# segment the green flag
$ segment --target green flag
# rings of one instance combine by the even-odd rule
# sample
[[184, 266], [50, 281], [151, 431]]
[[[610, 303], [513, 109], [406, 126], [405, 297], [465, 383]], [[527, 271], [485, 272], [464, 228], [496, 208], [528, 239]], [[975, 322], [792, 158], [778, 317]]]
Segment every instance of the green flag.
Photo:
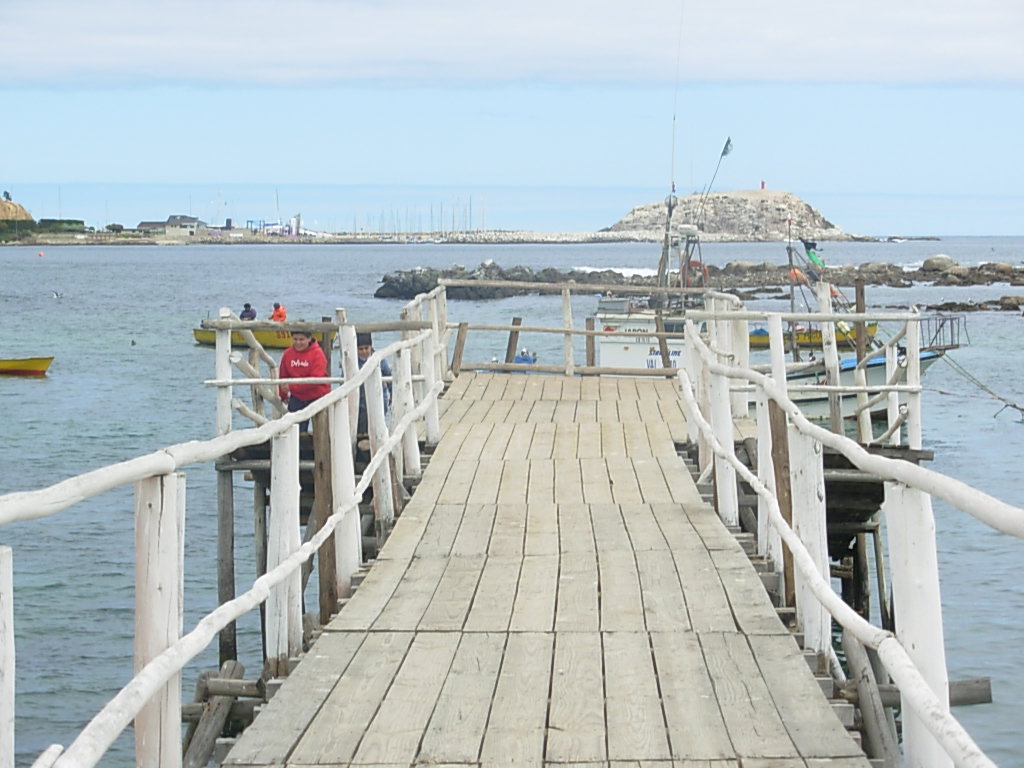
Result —
[[816, 242], [801, 240], [804, 246], [807, 258], [813, 263], [821, 267], [825, 266], [824, 262], [817, 254], [815, 250], [817, 246]]

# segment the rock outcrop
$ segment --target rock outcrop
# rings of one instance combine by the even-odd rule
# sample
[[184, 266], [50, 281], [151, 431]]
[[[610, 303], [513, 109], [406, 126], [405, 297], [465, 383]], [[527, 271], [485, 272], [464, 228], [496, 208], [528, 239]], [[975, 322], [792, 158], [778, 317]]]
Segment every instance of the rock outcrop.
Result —
[[[1000, 284], [1024, 287], [1024, 268], [1005, 263], [990, 263], [971, 267], [959, 265], [949, 258], [908, 272], [898, 265], [877, 262], [824, 268], [820, 277], [840, 287], [852, 287], [859, 281], [866, 285], [884, 285], [892, 287], [910, 287], [916, 283], [957, 286]], [[504, 269], [488, 260], [475, 269], [459, 266], [443, 270], [422, 268], [386, 274], [374, 295], [378, 298], [409, 299], [433, 289], [441, 278], [472, 280], [509, 280], [521, 283], [562, 282], [572, 280], [579, 284], [630, 285], [652, 285], [654, 278], [642, 276], [626, 277], [615, 271], [561, 272], [550, 268], [537, 271], [523, 266]], [[731, 262], [722, 267], [708, 265], [709, 287], [749, 297], [783, 289], [790, 284], [789, 266], [771, 263]], [[448, 298], [482, 300], [537, 292], [528, 286], [512, 288], [482, 286], [448, 288]], [[969, 309], [1017, 309], [1018, 302], [1002, 300], [995, 306], [969, 305]], [[809, 280], [817, 280], [819, 275], [809, 274]]]
[[4, 200], [0, 200], [0, 220], [8, 220], [29, 221], [33, 220], [32, 216], [19, 204], [11, 201]]
[[[673, 215], [673, 225], [692, 224], [697, 226], [703, 240], [710, 242], [766, 242], [783, 241], [791, 237], [801, 237], [813, 241], [868, 240], [874, 239], [846, 233], [801, 199], [791, 193], [772, 190], [743, 190], [708, 194], [706, 198], [697, 194], [678, 197]], [[644, 233], [644, 239], [658, 240], [663, 236], [667, 209], [666, 201], [637, 206], [628, 215], [604, 231]]]

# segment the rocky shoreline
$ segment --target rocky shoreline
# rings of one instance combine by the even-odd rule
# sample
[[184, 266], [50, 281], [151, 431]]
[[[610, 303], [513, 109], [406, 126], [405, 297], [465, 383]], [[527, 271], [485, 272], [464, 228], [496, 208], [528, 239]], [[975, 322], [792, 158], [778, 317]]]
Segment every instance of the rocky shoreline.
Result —
[[[928, 258], [919, 269], [907, 271], [898, 266], [879, 262], [825, 268], [823, 277], [839, 287], [852, 287], [859, 282], [869, 286], [911, 287], [916, 284], [959, 286], [1002, 284], [1024, 287], [1024, 268], [1007, 263], [992, 263], [971, 267], [960, 265], [948, 256], [940, 255]], [[574, 281], [579, 284], [600, 284], [644, 286], [653, 284], [654, 277], [635, 276], [625, 277], [616, 271], [561, 271], [553, 269], [536, 270], [523, 266], [503, 268], [488, 259], [474, 269], [458, 266], [446, 269], [418, 268], [385, 274], [374, 295], [378, 298], [409, 299], [433, 289], [441, 278], [486, 281], [496, 280], [535, 283]], [[790, 283], [789, 267], [771, 263], [731, 262], [722, 267], [707, 265], [710, 287], [746, 298], [764, 295], [765, 291], [787, 289]], [[448, 298], [454, 300], [486, 300], [533, 293], [529, 288], [459, 286], [447, 288]], [[1024, 304], [1023, 296], [1004, 296], [996, 301], [976, 303], [952, 303], [928, 308], [946, 311], [995, 310], [1019, 311]]]

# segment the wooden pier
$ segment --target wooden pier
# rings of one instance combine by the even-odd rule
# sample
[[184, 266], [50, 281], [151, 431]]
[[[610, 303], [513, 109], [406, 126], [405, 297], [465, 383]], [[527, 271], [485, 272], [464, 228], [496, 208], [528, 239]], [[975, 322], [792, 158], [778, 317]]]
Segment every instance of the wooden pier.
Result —
[[443, 396], [442, 436], [417, 488], [362, 583], [235, 744], [223, 764], [235, 766], [356, 766], [475, 765], [678, 766], [688, 768], [792, 768], [822, 766], [867, 768], [869, 761], [838, 719], [791, 631], [783, 624], [745, 550], [701, 495], [677, 447], [687, 436], [675, 379], [462, 373]]

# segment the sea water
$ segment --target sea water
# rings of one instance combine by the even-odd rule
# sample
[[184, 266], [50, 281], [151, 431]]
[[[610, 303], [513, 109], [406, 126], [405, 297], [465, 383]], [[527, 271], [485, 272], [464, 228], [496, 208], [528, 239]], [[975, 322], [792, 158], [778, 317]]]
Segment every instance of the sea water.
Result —
[[[213, 352], [192, 343], [191, 328], [224, 305], [237, 311], [248, 301], [266, 318], [274, 300], [286, 305], [291, 320], [317, 320], [342, 306], [356, 322], [396, 319], [404, 301], [375, 299], [372, 294], [385, 272], [416, 267], [474, 266], [489, 258], [501, 266], [649, 269], [657, 262], [657, 244], [471, 246], [427, 245], [329, 246], [285, 245], [0, 248], [0, 357], [56, 356], [48, 376], [40, 381], [0, 377], [3, 441], [0, 445], [0, 493], [31, 489], [173, 444], [214, 435], [214, 390], [202, 384], [213, 377]], [[131, 676], [134, 585], [133, 505], [130, 489], [118, 489], [48, 518], [0, 527], [0, 543], [14, 548], [17, 661], [17, 765], [28, 765], [49, 743], [69, 744], [88, 721]], [[947, 656], [951, 679], [991, 675], [994, 703], [955, 709], [955, 714], [990, 757], [1005, 768], [1023, 768], [1017, 699], [1024, 686], [1024, 663], [1016, 648], [1024, 633], [1023, 542], [995, 532], [965, 514], [935, 502]], [[1024, 406], [1024, 388], [1017, 361], [1024, 321], [1016, 312], [974, 312], [967, 317], [970, 345], [949, 354], [984, 385], [983, 389], [940, 361], [925, 374], [925, 447], [936, 452], [930, 466], [964, 480], [1012, 504], [1024, 506], [1019, 474], [1024, 452], [1023, 412], [1007, 405]], [[187, 469], [185, 630], [216, 605], [216, 510], [214, 469], [206, 464]], [[915, 267], [931, 254], [947, 253], [962, 264], [1024, 260], [1024, 238], [962, 238], [896, 243], [827, 243], [820, 251], [830, 265], [881, 261]], [[449, 304], [450, 319], [501, 325], [520, 315], [526, 325], [560, 323], [561, 299], [554, 295]], [[866, 289], [870, 308], [890, 308], [996, 298], [1024, 292], [1007, 284], [961, 288], [922, 286]], [[236, 477], [237, 584], [241, 593], [253, 578], [252, 521], [247, 506], [251, 485]], [[730, 261], [786, 261], [781, 244], [710, 244], [703, 247], [704, 260], [719, 267]], [[239, 621], [239, 644], [247, 678], [259, 674], [259, 639], [254, 615]], [[521, 342], [548, 363], [561, 359], [561, 337], [524, 334]], [[465, 359], [480, 361], [504, 356], [504, 337], [471, 339]], [[217, 666], [215, 646], [186, 669], [182, 695], [189, 700], [198, 670]], [[103, 759], [102, 765], [132, 765], [130, 728]], [[595, 297], [580, 294], [572, 303], [577, 325], [594, 310]], [[762, 299], [757, 306], [786, 310], [779, 300]]]

